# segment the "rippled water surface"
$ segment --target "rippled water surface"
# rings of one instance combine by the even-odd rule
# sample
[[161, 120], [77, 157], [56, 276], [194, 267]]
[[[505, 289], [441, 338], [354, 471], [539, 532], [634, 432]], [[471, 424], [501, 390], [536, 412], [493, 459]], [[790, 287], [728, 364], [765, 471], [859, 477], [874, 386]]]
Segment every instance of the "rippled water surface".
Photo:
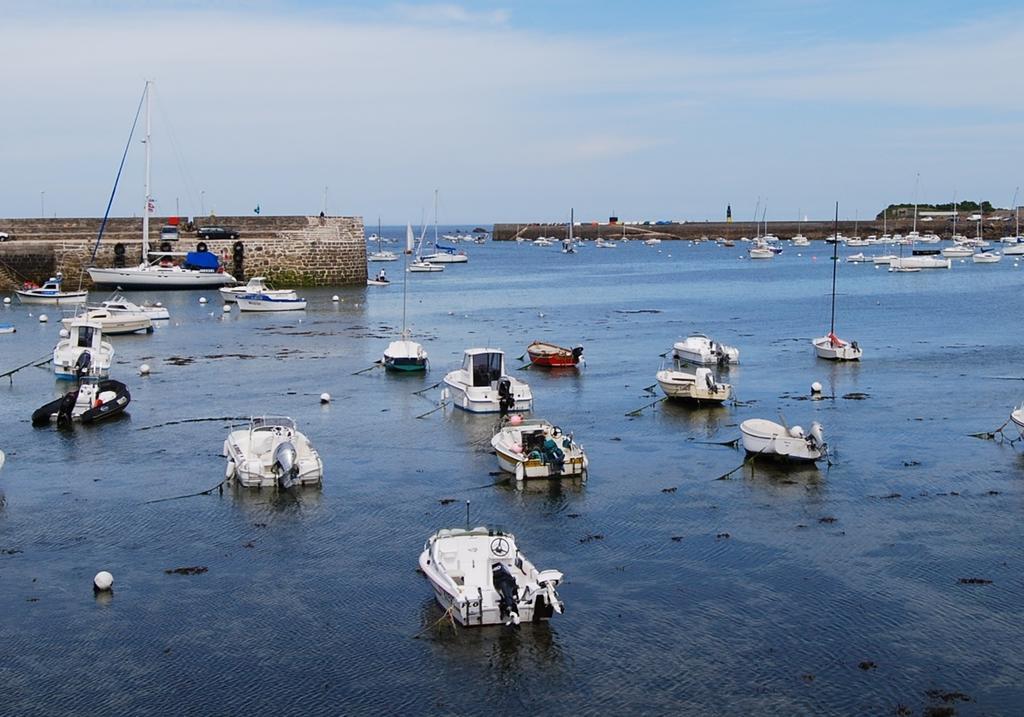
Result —
[[[583, 249], [575, 257], [528, 245], [470, 245], [471, 262], [436, 275], [410, 275], [409, 321], [432, 358], [427, 376], [352, 375], [375, 361], [401, 326], [402, 286], [308, 290], [309, 309], [297, 315], [225, 315], [211, 291], [161, 295], [173, 318], [151, 335], [115, 337], [117, 377], [132, 389], [130, 417], [68, 432], [31, 428], [29, 414], [64, 388], [46, 368], [29, 368], [0, 383], [0, 446], [8, 455], [0, 476], [0, 701], [6, 714], [398, 714], [890, 714], [952, 705], [960, 715], [1019, 714], [1024, 700], [1022, 565], [1024, 448], [967, 435], [998, 428], [1024, 396], [1023, 267], [957, 263], [952, 271], [893, 274], [865, 265], [841, 265], [838, 331], [866, 348], [860, 364], [831, 365], [816, 359], [808, 340], [827, 331], [830, 266], [827, 248], [790, 249], [770, 262], [742, 260], [742, 247], [633, 244], [611, 250]], [[586, 346], [587, 367], [578, 373], [516, 372], [533, 386], [537, 414], [574, 431], [591, 458], [589, 482], [539, 483], [520, 491], [500, 483], [489, 441], [494, 418], [433, 409], [440, 392], [412, 393], [438, 382], [471, 345], [504, 347], [511, 365], [536, 338]], [[442, 614], [416, 564], [425, 537], [440, 527], [464, 524], [466, 499], [474, 522], [506, 526], [538, 567], [562, 569], [567, 611], [549, 624], [453, 631], [435, 624]], [[234, 416], [290, 414], [319, 449], [327, 466], [323, 489], [281, 495], [235, 491], [155, 502], [216, 487], [224, 473], [221, 446]], [[722, 378], [734, 384], [739, 405], [697, 409], [663, 403], [627, 417], [658, 396], [646, 391], [673, 340], [697, 330], [740, 348], [742, 363]], [[757, 463], [716, 481], [743, 461], [740, 452], [714, 443], [736, 439], [740, 420], [782, 415], [789, 424], [821, 421], [834, 452], [831, 466], [786, 470]], [[52, 351], [58, 325], [37, 323], [40, 307], [0, 308], [19, 332], [0, 337], [0, 372]], [[101, 568], [116, 576], [113, 597], [94, 599], [90, 579]], [[207, 566], [200, 576], [164, 573], [181, 566]], [[824, 384], [825, 400], [806, 400], [814, 380]], [[146, 379], [135, 372], [144, 361], [154, 368]]]

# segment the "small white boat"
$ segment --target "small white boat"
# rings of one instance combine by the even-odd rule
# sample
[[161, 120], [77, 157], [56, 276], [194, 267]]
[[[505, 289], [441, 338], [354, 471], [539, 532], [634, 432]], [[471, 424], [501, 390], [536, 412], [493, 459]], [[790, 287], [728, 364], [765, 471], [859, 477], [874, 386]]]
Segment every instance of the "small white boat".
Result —
[[673, 357], [678, 360], [701, 365], [722, 365], [735, 364], [739, 362], [739, 352], [738, 348], [721, 344], [702, 334], [694, 334], [673, 345]]
[[974, 254], [974, 250], [972, 247], [959, 244], [950, 247], [946, 247], [941, 250], [941, 256], [949, 258], [964, 258], [972, 256]]
[[463, 366], [448, 373], [444, 379], [445, 393], [456, 407], [474, 413], [500, 413], [528, 411], [532, 408], [533, 397], [528, 384], [506, 374], [504, 352], [494, 348], [472, 348], [465, 351]]
[[877, 265], [888, 265], [894, 260], [900, 258], [896, 255], [892, 254], [886, 254], [882, 255], [879, 255], [872, 257], [872, 262]]
[[435, 253], [422, 257], [422, 261], [428, 262], [434, 264], [449, 264], [466, 263], [469, 259], [468, 255], [463, 251], [456, 250], [453, 248], [438, 246]]
[[444, 264], [436, 264], [426, 261], [418, 260], [410, 263], [407, 269], [408, 272], [415, 273], [420, 273], [439, 272], [444, 270]]
[[549, 239], [545, 237], [540, 237], [532, 242], [533, 246], [545, 247], [549, 247], [554, 243], [553, 240]]
[[564, 606], [556, 591], [564, 576], [557, 570], [540, 571], [520, 552], [513, 534], [482, 526], [471, 529], [442, 529], [429, 537], [419, 558], [419, 568], [431, 583], [438, 604], [463, 626], [514, 624], [547, 620], [556, 612], [562, 614]]
[[235, 298], [241, 312], [259, 312], [305, 310], [307, 303], [305, 298], [279, 298], [263, 294], [243, 294]]
[[386, 273], [382, 268], [381, 270], [374, 279], [367, 278], [367, 286], [388, 286], [391, 282]]
[[662, 240], [656, 237], [652, 237], [643, 241], [643, 244], [647, 246], [655, 246], [660, 244]]
[[320, 485], [324, 474], [322, 460], [305, 435], [298, 431], [294, 419], [282, 416], [252, 417], [248, 427], [232, 430], [223, 445], [223, 455], [227, 457], [226, 478], [237, 482], [244, 487], [269, 488], [279, 487], [286, 489], [296, 485]]
[[795, 247], [805, 247], [810, 245], [810, 240], [805, 236], [801, 234], [797, 234], [792, 237], [791, 241], [791, 245]]
[[772, 259], [776, 253], [771, 247], [759, 243], [752, 246], [748, 251], [749, 259]]
[[722, 403], [732, 397], [732, 386], [727, 383], [717, 383], [710, 369], [701, 367], [692, 373], [675, 370], [661, 370], [656, 373], [656, 380], [667, 397], [671, 399], [718, 403]]
[[1024, 242], [1016, 244], [1007, 247], [1003, 249], [1003, 254], [1009, 256], [1024, 255]]
[[397, 255], [393, 252], [385, 250], [383, 251], [374, 252], [368, 255], [368, 262], [390, 262], [397, 261]]
[[934, 256], [912, 256], [906, 257], [898, 258], [890, 262], [890, 269], [899, 271], [909, 269], [950, 269], [952, 265], [950, 258], [942, 258]]
[[1010, 419], [1012, 423], [1016, 426], [1022, 438], [1024, 438], [1024, 402], [1021, 405], [1017, 407], [1011, 412]]
[[5, 462], [5, 456], [4, 452], [0, 449], [0, 468], [2, 468]]
[[846, 260], [849, 263], [864, 263], [872, 261], [872, 257], [868, 256], [861, 252], [860, 253], [849, 255]]
[[167, 308], [158, 303], [154, 304], [147, 303], [140, 306], [128, 300], [124, 297], [120, 295], [115, 295], [110, 299], [103, 301], [101, 305], [97, 307], [87, 307], [91, 309], [96, 308], [102, 308], [114, 313], [141, 313], [147, 316], [151, 321], [164, 320], [169, 320], [170, 317]]
[[55, 376], [60, 379], [77, 379], [85, 376], [104, 377], [108, 375], [115, 351], [110, 343], [102, 340], [103, 332], [100, 324], [79, 318], [71, 322], [68, 337], [59, 340], [53, 352], [53, 363]]
[[251, 277], [244, 286], [224, 287], [220, 288], [219, 292], [225, 303], [235, 303], [238, 297], [247, 294], [261, 294], [280, 299], [298, 299], [295, 290], [285, 289], [273, 289], [264, 277]]
[[61, 289], [63, 277], [59, 272], [55, 277], [51, 277], [40, 288], [29, 284], [15, 292], [21, 304], [74, 305], [86, 303], [88, 291], [65, 291]]
[[70, 330], [73, 323], [76, 319], [80, 318], [100, 325], [105, 335], [114, 335], [129, 334], [144, 331], [151, 334], [154, 330], [151, 318], [141, 311], [134, 312], [128, 311], [112, 311], [106, 308], [89, 309], [75, 317], [64, 318], [61, 322], [64, 327]]
[[806, 434], [799, 425], [788, 429], [783, 425], [764, 419], [747, 419], [740, 424], [742, 445], [747, 453], [757, 456], [767, 456], [796, 461], [816, 461], [827, 455], [827, 445], [824, 440], [822, 426], [817, 422], [812, 422], [810, 433]]
[[858, 360], [862, 357], [863, 351], [856, 341], [843, 341], [831, 331], [829, 334], [812, 340], [817, 356], [823, 359], [841, 361], [849, 361]]
[[76, 389], [34, 411], [31, 418], [33, 426], [40, 426], [55, 422], [58, 427], [70, 427], [74, 422], [93, 423], [121, 414], [131, 401], [130, 393], [124, 384], [115, 380], [87, 377], [81, 381]]
[[574, 441], [572, 435], [567, 435], [558, 427], [543, 419], [523, 419], [517, 415], [506, 421], [490, 441], [495, 451], [500, 470], [514, 474], [516, 482], [536, 478], [556, 478], [582, 476], [586, 479], [588, 461], [582, 445]]
[[595, 247], [604, 249], [617, 248], [618, 245], [615, 242], [601, 239], [595, 240]]
[[11, 334], [16, 332], [16, 329], [13, 324], [6, 323], [2, 323], [0, 326], [0, 334]]
[[1002, 255], [998, 252], [983, 251], [981, 252], [972, 254], [972, 259], [973, 263], [999, 263], [1002, 259]]
[[919, 267], [895, 265], [890, 264], [889, 272], [902, 273], [917, 273], [923, 270]]

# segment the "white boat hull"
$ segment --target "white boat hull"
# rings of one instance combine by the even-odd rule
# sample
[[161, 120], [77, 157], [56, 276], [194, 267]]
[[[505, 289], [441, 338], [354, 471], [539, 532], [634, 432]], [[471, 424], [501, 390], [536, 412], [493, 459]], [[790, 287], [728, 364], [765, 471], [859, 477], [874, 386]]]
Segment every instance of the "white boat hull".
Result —
[[45, 295], [33, 294], [31, 290], [25, 291], [17, 289], [16, 294], [21, 304], [69, 305], [77, 305], [84, 304], [87, 300], [87, 291], [75, 292], [60, 292], [59, 294]]
[[950, 258], [941, 258], [933, 256], [914, 256], [894, 259], [890, 263], [891, 268], [896, 270], [944, 269], [950, 269], [952, 265]]
[[1011, 420], [1017, 428], [1021, 438], [1024, 438], [1024, 405], [1023, 405], [1012, 412], [1010, 418]]
[[103, 287], [119, 287], [126, 290], [151, 289], [194, 289], [218, 287], [235, 282], [235, 278], [226, 272], [203, 271], [170, 267], [148, 266], [144, 268], [89, 268], [88, 272], [95, 285]]
[[[516, 480], [555, 478], [586, 476], [588, 461], [582, 446], [563, 433], [546, 420], [532, 418], [515, 425], [510, 423], [501, 427], [491, 440], [500, 470], [514, 475]], [[544, 459], [542, 444], [549, 438], [562, 453], [561, 468], [556, 460]]]
[[424, 261], [434, 264], [451, 264], [464, 263], [468, 262], [468, 256], [462, 253], [456, 254], [450, 254], [442, 252], [432, 255], [423, 257], [423, 261]]
[[241, 312], [271, 312], [305, 310], [307, 303], [305, 299], [278, 299], [270, 297], [266, 297], [255, 299], [248, 298], [244, 296], [240, 296], [235, 299]]
[[718, 343], [705, 336], [697, 334], [689, 337], [673, 345], [673, 357], [677, 360], [699, 365], [736, 364], [739, 360], [739, 352], [737, 348]]
[[251, 425], [250, 427], [231, 431], [223, 446], [223, 455], [227, 458], [226, 477], [247, 488], [278, 488], [281, 480], [278, 469], [274, 463], [275, 450], [284, 442], [294, 446], [296, 471], [291, 480], [294, 485], [321, 485], [323, 477], [323, 465], [322, 460], [305, 435], [289, 426], [266, 426], [257, 428]]
[[[443, 382], [448, 389], [450, 402], [457, 408], [473, 413], [497, 413], [501, 411], [499, 394], [496, 386], [479, 387], [470, 385], [461, 377], [456, 375], [464, 372], [460, 369], [447, 374]], [[511, 379], [512, 383], [511, 387], [514, 404], [509, 408], [509, 412], [524, 412], [532, 410], [532, 394], [528, 385], [515, 379]]]
[[837, 345], [832, 342], [828, 336], [816, 338], [812, 341], [817, 355], [820, 358], [828, 360], [843, 361], [852, 361], [861, 359], [863, 351], [856, 342], [843, 342], [842, 345]]
[[751, 455], [773, 457], [792, 461], [809, 462], [817, 461], [826, 455], [827, 448], [823, 440], [814, 436], [814, 434], [821, 435], [820, 426], [812, 424], [812, 436], [793, 435], [793, 430], [788, 431], [784, 426], [764, 419], [748, 419], [740, 424], [742, 446], [747, 453]]
[[700, 376], [682, 371], [666, 370], [658, 371], [655, 378], [668, 399], [685, 400], [700, 402], [721, 403], [732, 398], [732, 389], [731, 384], [708, 381], [706, 377], [711, 375], [707, 369], [698, 369], [698, 371], [707, 373]]
[[[142, 313], [122, 312], [108, 312], [104, 310], [100, 310], [104, 316], [92, 311], [86, 313], [84, 317], [99, 324], [102, 328], [103, 335], [114, 335], [129, 334], [141, 331], [152, 332], [153, 328], [152, 320], [146, 315]], [[62, 320], [62, 325], [69, 330], [75, 318], [70, 317]]]

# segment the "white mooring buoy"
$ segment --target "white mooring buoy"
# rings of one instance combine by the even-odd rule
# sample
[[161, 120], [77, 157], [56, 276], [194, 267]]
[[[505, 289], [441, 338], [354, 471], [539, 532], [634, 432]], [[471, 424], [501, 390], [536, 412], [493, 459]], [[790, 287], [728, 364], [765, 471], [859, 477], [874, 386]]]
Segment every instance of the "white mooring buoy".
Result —
[[94, 590], [98, 592], [104, 592], [112, 590], [113, 581], [113, 577], [111, 573], [107, 571], [101, 571], [96, 574], [93, 582]]
[[11, 298], [9, 297], [4, 297], [3, 302], [5, 304], [11, 304]]
[[199, 303], [202, 304], [206, 304], [207, 302], [207, 301], [206, 297], [200, 297], [199, 299]]
[[339, 296], [337, 295], [332, 295], [331, 299], [333, 303], [334, 302], [338, 302], [339, 300]]
[[224, 313], [229, 313], [231, 312], [231, 308], [230, 304], [225, 304], [222, 309], [223, 314]]
[[149, 364], [143, 363], [139, 368], [139, 374], [143, 376], [149, 375], [151, 370]]
[[822, 390], [822, 386], [820, 382], [815, 381], [811, 385], [811, 394], [819, 394]]
[[70, 333], [68, 329], [64, 328], [60, 328], [62, 329], [59, 332], [59, 337], [62, 339], [66, 339], [70, 337]]
[[320, 404], [326, 404], [330, 403], [331, 399], [331, 394], [325, 392], [320, 395]]
[[48, 316], [45, 314], [41, 314], [38, 318], [39, 323], [44, 323], [48, 322]]

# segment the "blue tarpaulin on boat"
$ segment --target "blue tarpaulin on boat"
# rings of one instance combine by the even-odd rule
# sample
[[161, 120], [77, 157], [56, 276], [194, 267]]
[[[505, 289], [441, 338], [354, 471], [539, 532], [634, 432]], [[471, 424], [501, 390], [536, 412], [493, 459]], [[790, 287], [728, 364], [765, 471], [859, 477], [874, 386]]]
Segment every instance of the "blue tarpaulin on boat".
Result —
[[216, 270], [219, 265], [219, 261], [216, 255], [208, 251], [202, 252], [188, 252], [186, 256], [184, 264], [186, 268], [197, 269]]

